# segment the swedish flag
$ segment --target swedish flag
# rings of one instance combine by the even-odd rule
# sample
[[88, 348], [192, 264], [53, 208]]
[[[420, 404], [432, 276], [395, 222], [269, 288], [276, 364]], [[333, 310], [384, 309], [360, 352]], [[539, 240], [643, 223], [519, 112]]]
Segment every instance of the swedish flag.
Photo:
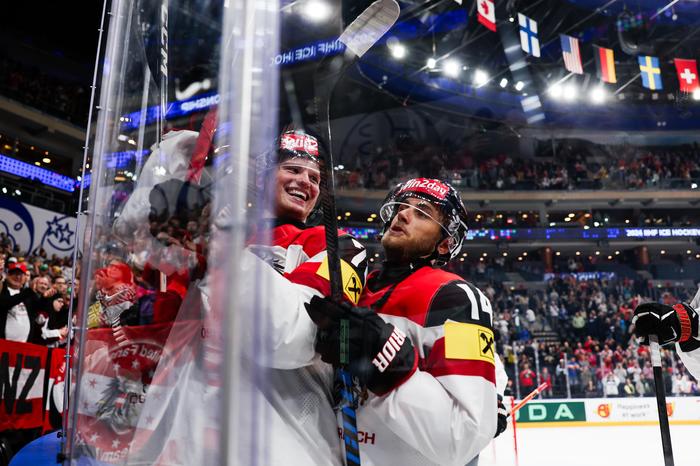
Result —
[[652, 90], [659, 90], [663, 89], [660, 72], [659, 61], [658, 57], [646, 56], [639, 56], [638, 58], [643, 84], [644, 87]]

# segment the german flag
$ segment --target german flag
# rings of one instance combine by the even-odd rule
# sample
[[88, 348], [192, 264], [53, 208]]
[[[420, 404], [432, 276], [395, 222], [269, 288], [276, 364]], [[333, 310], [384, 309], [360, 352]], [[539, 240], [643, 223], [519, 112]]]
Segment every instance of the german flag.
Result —
[[597, 68], [597, 76], [602, 80], [609, 83], [617, 83], [613, 51], [614, 50], [602, 47], [594, 46], [596, 51], [595, 57]]

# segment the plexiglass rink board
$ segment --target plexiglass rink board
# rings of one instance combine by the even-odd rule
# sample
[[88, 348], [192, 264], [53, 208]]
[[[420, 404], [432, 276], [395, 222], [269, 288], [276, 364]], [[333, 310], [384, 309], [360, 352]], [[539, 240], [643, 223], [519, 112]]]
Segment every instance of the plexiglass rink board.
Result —
[[[279, 6], [274, 2], [183, 1], [114, 1], [108, 6], [108, 36], [100, 59], [99, 110], [94, 148], [91, 152], [89, 210], [79, 319], [65, 454], [71, 464], [167, 465], [256, 464], [245, 448], [267, 437], [264, 412], [257, 407], [250, 381], [254, 373], [239, 374], [242, 359], [251, 360], [251, 352], [241, 355], [239, 333], [254, 342], [265, 338], [253, 311], [264, 282], [251, 265], [241, 275], [242, 248], [265, 210], [264, 182], [256, 178], [253, 161], [272, 146], [277, 122], [277, 76], [271, 68], [277, 47]], [[264, 246], [268, 236], [262, 231], [257, 240]], [[225, 375], [232, 367], [234, 379]], [[252, 414], [239, 414], [250, 407]]]

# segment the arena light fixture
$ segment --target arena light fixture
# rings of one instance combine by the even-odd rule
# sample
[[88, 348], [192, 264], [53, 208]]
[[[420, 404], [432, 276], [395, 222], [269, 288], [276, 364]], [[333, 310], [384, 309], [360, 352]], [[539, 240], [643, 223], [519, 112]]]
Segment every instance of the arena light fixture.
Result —
[[508, 80], [506, 78], [502, 78], [499, 84], [501, 88], [505, 88], [508, 84]]
[[523, 82], [522, 81], [518, 81], [515, 85], [515, 89], [518, 91], [521, 91], [524, 87], [525, 86]]
[[460, 62], [455, 59], [446, 59], [443, 65], [443, 72], [446, 76], [450, 77], [455, 78], [460, 74], [462, 68]]
[[488, 82], [490, 78], [489, 77], [488, 73], [480, 69], [476, 69], [474, 72], [473, 77], [473, 83], [477, 86], [482, 86]]
[[694, 100], [699, 101], [700, 99], [700, 88], [697, 88], [693, 91], [692, 96]]
[[406, 47], [403, 44], [399, 43], [395, 43], [394, 45], [390, 47], [390, 50], [393, 57], [398, 60], [405, 58], [407, 51]]
[[437, 61], [435, 58], [431, 57], [429, 58], [428, 59], [426, 65], [428, 69], [434, 69], [437, 63]]
[[572, 83], [568, 83], [563, 86], [562, 91], [562, 96], [563, 100], [568, 102], [572, 102], [576, 100], [578, 96], [578, 90], [576, 86]]
[[308, 19], [313, 22], [319, 23], [327, 19], [331, 16], [331, 9], [330, 5], [326, 2], [321, 0], [310, 0], [305, 3], [302, 10], [302, 14]]
[[556, 99], [560, 99], [562, 96], [563, 91], [562, 86], [558, 84], [553, 84], [555, 85], [550, 86], [548, 90], [548, 94], [553, 98]]
[[605, 102], [607, 98], [607, 94], [604, 88], [597, 86], [591, 90], [590, 95], [592, 103], [597, 104], [601, 104]]
[[42, 160], [43, 163], [47, 163], [47, 164], [51, 162], [50, 158], [46, 157], [45, 156]]

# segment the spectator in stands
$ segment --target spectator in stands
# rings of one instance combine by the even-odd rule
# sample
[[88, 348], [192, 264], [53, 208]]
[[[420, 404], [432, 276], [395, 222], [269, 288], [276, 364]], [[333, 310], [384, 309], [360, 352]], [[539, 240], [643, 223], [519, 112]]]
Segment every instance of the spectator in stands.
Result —
[[546, 389], [541, 392], [541, 398], [552, 398], [553, 394], [553, 382], [551, 373], [548, 367], [543, 367], [541, 371], [541, 375], [540, 379], [541, 383], [547, 383], [548, 385]]
[[638, 395], [637, 391], [633, 381], [631, 377], [627, 377], [624, 384], [623, 388], [623, 392], [625, 397], [633, 397]]
[[65, 279], [62, 275], [55, 278], [54, 281], [53, 285], [59, 295], [65, 298], [68, 296], [68, 287], [66, 277]]
[[525, 363], [523, 370], [519, 373], [519, 379], [522, 397], [526, 396], [535, 388], [536, 382], [536, 376], [535, 372], [531, 369], [529, 364]]
[[620, 381], [616, 375], [611, 373], [606, 376], [604, 383], [604, 389], [606, 397], [615, 397], [619, 396], [619, 389]]
[[[31, 288], [24, 287], [27, 281], [27, 268], [24, 262], [14, 262], [9, 265], [6, 279], [0, 292], [0, 338], [22, 342], [39, 342], [39, 327], [36, 321], [37, 309], [46, 305], [41, 299]], [[48, 298], [51, 292], [47, 290], [44, 294], [44, 298]]]
[[51, 303], [51, 308], [48, 315], [41, 315], [36, 319], [41, 326], [40, 339], [40, 343], [46, 346], [53, 347], [65, 346], [67, 340], [67, 336], [69, 332], [68, 325], [68, 301], [58, 293]]

